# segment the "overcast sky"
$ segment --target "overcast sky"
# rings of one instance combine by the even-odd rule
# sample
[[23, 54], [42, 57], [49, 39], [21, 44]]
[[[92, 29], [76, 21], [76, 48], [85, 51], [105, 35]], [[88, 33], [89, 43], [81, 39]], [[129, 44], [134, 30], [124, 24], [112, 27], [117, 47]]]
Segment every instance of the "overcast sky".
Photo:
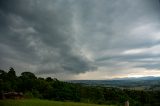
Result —
[[14, 68], [18, 74], [25, 71], [30, 71], [34, 73], [38, 76], [45, 77], [49, 76], [51, 77], [55, 77], [62, 80], [75, 79], [105, 79], [127, 77], [156, 76], [160, 76], [160, 4], [159, 0], [0, 0], [0, 68], [6, 70], [10, 67]]

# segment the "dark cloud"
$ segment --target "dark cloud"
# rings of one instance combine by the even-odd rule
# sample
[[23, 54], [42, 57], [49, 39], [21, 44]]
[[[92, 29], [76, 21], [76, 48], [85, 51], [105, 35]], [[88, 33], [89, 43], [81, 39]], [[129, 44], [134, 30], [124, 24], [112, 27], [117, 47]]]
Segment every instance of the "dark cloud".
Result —
[[72, 28], [72, 11], [69, 2], [61, 1], [48, 1], [28, 0], [20, 1], [22, 0], [10, 1], [2, 0], [0, 4], [0, 10], [1, 16], [0, 23], [3, 23], [0, 25], [1, 29], [2, 27], [0, 35], [1, 35], [0, 39], [1, 43], [0, 44], [1, 50], [0, 55], [1, 53], [1, 60], [0, 62], [2, 66], [0, 67], [6, 67], [14, 66], [18, 69], [24, 69], [36, 71], [36, 73], [44, 73], [42, 74], [51, 73], [56, 73], [68, 71], [72, 73], [81, 73], [96, 68], [89, 60], [78, 51], [77, 53], [73, 52], [75, 48], [75, 40], [73, 36], [71, 26]]
[[[115, 70], [122, 69], [120, 70], [126, 69], [126, 63], [130, 69], [139, 67], [149, 69], [154, 69], [160, 60], [157, 60], [160, 54], [159, 49], [160, 39], [159, 35], [160, 23], [160, 17], [159, 13], [160, 7], [159, 0], [136, 0], [132, 1], [128, 0], [89, 0], [39, 0], [16, 0], [12, 1], [8, 0], [1, 0], [0, 4], [0, 67], [4, 68], [12, 66], [16, 68], [20, 72], [30, 70], [38, 74], [57, 74], [66, 73], [66, 78], [68, 78], [69, 74], [75, 74], [84, 73], [90, 71], [94, 71], [105, 67], [107, 72], [108, 70], [114, 68]], [[149, 62], [154, 62], [154, 64], [149, 64]], [[115, 71], [113, 73], [119, 73], [121, 72]]]
[[144, 62], [142, 65], [138, 65], [135, 67], [143, 67], [149, 70], [155, 70], [153, 69], [159, 70], [160, 68], [159, 63], [160, 65], [160, 62], [152, 62], [148, 63]]

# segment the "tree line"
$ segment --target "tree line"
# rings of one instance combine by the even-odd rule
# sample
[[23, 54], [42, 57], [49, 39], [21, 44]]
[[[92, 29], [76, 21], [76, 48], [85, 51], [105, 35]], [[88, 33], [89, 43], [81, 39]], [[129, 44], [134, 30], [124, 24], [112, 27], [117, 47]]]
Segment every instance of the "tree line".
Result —
[[118, 106], [123, 106], [125, 101], [129, 100], [130, 102], [130, 106], [159, 106], [160, 104], [160, 91], [152, 91], [136, 90], [122, 89], [110, 87], [94, 86], [87, 86], [79, 84], [71, 83], [57, 80], [56, 78], [47, 77], [47, 78], [36, 77], [34, 73], [30, 72], [22, 72], [20, 76], [17, 76], [15, 70], [11, 67], [8, 72], [3, 70], [0, 70], [0, 93], [7, 92], [23, 92], [25, 98], [32, 98], [47, 99], [61, 101], [66, 101], [85, 102], [101, 104], [115, 104]]

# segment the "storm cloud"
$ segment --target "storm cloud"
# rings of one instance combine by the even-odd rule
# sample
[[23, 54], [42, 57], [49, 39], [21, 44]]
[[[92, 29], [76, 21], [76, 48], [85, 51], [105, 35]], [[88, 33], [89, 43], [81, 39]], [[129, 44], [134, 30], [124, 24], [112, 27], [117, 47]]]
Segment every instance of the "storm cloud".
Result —
[[79, 50], [75, 50], [76, 47], [75, 40], [72, 29], [72, 18], [73, 14], [69, 2], [53, 1], [31, 1], [25, 0], [27, 1], [16, 0], [18, 1], [3, 1], [1, 4], [1, 27], [2, 27], [1, 32], [1, 63], [2, 67], [6, 65], [17, 66], [22, 68], [20, 69], [27, 68], [32, 68], [29, 70], [34, 70], [40, 72], [48, 73], [52, 73], [64, 71], [70, 71], [73, 73], [77, 73], [84, 72], [96, 68], [85, 56], [81, 54]]
[[[20, 73], [24, 71], [31, 71], [39, 75], [51, 74], [56, 75], [61, 79], [73, 79], [80, 76], [86, 78], [90, 76], [85, 76], [86, 73], [92, 73], [94, 72], [114, 75], [123, 74], [127, 76], [131, 71], [127, 71], [139, 68], [147, 70], [160, 69], [160, 30], [160, 4], [159, 0], [108, 0], [16, 0], [12, 1], [8, 0], [1, 0], [0, 3], [0, 68], [5, 69], [12, 66]], [[101, 78], [101, 74], [97, 74], [96, 79]], [[59, 75], [64, 74], [63, 78]]]

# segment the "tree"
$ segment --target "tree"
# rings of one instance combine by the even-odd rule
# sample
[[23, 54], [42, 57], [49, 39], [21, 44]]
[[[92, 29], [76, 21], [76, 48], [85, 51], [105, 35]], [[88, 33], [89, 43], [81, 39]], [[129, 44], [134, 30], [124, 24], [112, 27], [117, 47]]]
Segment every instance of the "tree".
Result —
[[16, 79], [16, 75], [15, 71], [11, 66], [8, 73], [7, 72], [8, 79], [13, 80], [15, 80]]
[[36, 82], [37, 78], [33, 73], [29, 72], [25, 72], [21, 73], [21, 76], [19, 78], [20, 82], [20, 86], [19, 87], [22, 92], [30, 91], [34, 89], [35, 89]]
[[46, 80], [48, 82], [52, 82], [54, 80], [50, 77], [47, 77]]
[[0, 80], [4, 80], [2, 81], [8, 80], [7, 77], [7, 73], [3, 70], [0, 69]]
[[37, 78], [33, 73], [29, 72], [23, 72], [22, 74], [21, 72], [21, 77], [27, 79], [37, 79]]

